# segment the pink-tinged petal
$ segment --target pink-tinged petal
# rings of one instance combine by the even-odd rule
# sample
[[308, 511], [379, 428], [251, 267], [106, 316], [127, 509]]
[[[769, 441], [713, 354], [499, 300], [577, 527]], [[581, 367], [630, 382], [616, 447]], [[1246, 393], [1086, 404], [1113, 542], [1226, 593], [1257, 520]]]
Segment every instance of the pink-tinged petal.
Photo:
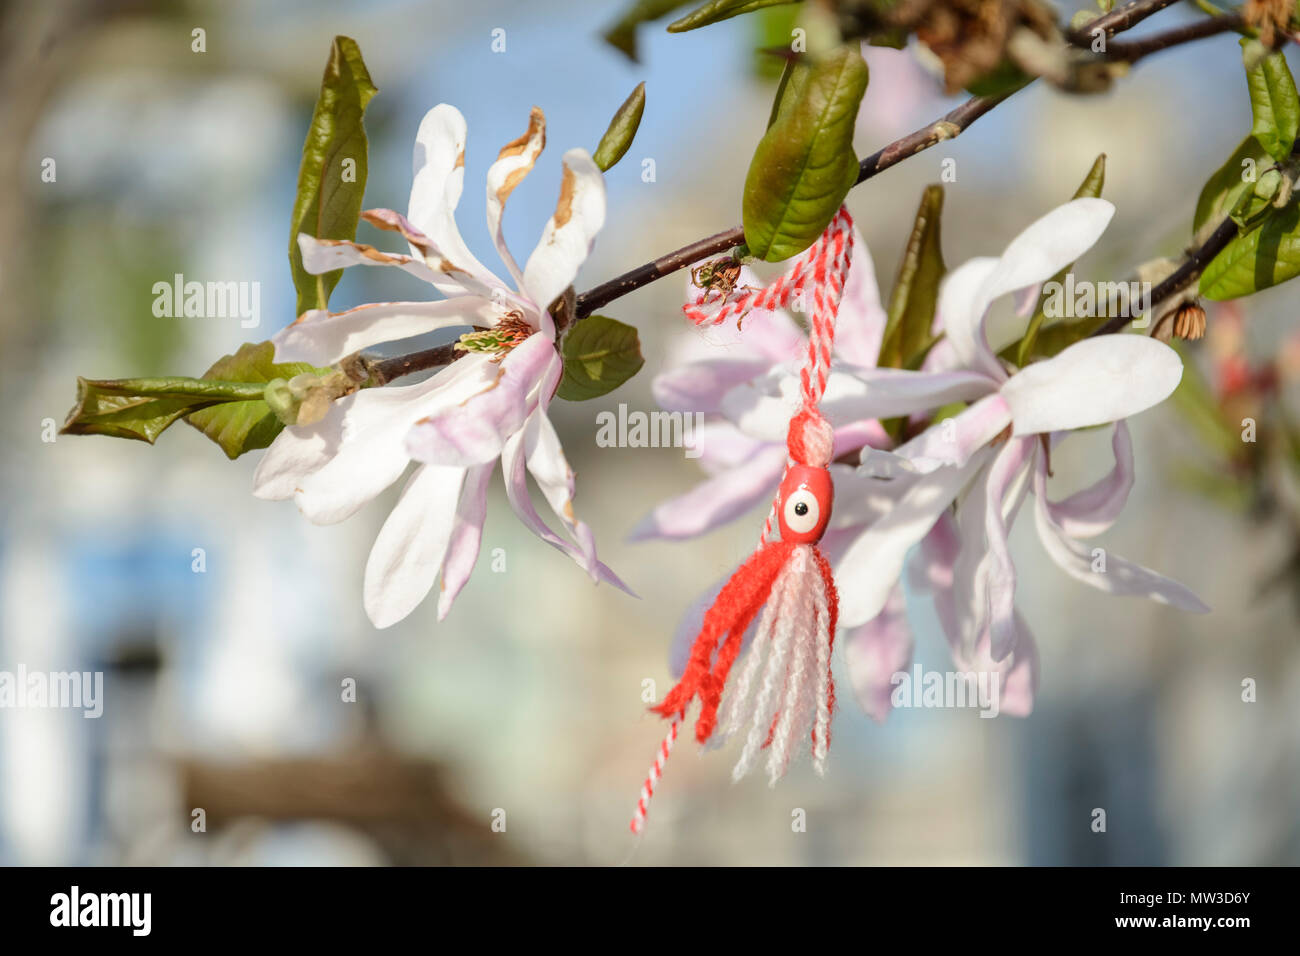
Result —
[[786, 450], [783, 445], [765, 447], [744, 463], [708, 479], [681, 495], [660, 504], [635, 527], [629, 540], [643, 540], [655, 538], [682, 539], [694, 537], [716, 529], [762, 504], [767, 504], [775, 494], [786, 464]]
[[1027, 366], [1002, 385], [1001, 394], [1011, 411], [1014, 435], [1022, 435], [1073, 429], [1108, 423], [1134, 415], [1166, 399], [1182, 379], [1182, 363], [1177, 353], [1165, 344], [1146, 336], [1118, 334], [1086, 339], [1070, 346], [1053, 358]]
[[284, 428], [263, 454], [255, 471], [253, 493], [256, 497], [267, 500], [281, 500], [293, 497], [303, 481], [330, 461], [339, 452], [345, 412], [336, 405], [316, 424]]
[[[516, 515], [525, 526], [543, 541], [569, 556], [582, 567], [586, 567], [587, 557], [577, 547], [554, 533], [545, 523], [535, 509], [527, 485], [526, 458], [524, 447], [524, 432], [518, 431], [508, 439], [501, 455], [502, 469], [507, 497]], [[637, 596], [608, 566], [598, 561], [595, 567], [596, 580], [609, 583], [632, 596]]]
[[747, 359], [721, 358], [690, 363], [659, 373], [652, 382], [652, 393], [659, 406], [668, 411], [712, 413], [720, 412], [722, 398], [731, 388], [750, 381], [768, 371], [770, 364], [766, 359]]
[[[523, 289], [523, 274], [506, 246], [502, 232], [502, 218], [507, 198], [532, 169], [546, 142], [546, 123], [543, 111], [534, 105], [530, 113], [528, 129], [522, 135], [502, 148], [497, 159], [488, 170], [486, 189], [488, 229], [498, 253], [517, 284]], [[539, 304], [542, 309], [549, 303], [549, 299]]]
[[867, 528], [846, 550], [836, 568], [835, 576], [840, 596], [840, 620], [843, 627], [853, 627], [866, 623], [882, 610], [894, 585], [898, 581], [908, 553], [923, 538], [964, 486], [985, 462], [987, 452], [976, 452], [964, 468], [944, 467], [915, 481], [886, 515]]
[[[693, 330], [695, 334], [688, 341], [692, 348], [690, 353], [676, 356], [679, 361], [685, 358], [705, 358], [726, 350], [734, 358], [765, 358], [768, 365], [791, 362], [801, 357], [807, 347], [807, 336], [787, 311], [755, 309], [747, 313], [738, 324], [730, 322], [723, 325]], [[697, 287], [688, 272], [685, 299], [688, 305], [702, 305], [707, 297], [708, 304], [717, 305], [723, 300], [716, 290], [710, 292]], [[735, 294], [747, 289], [761, 289], [767, 284], [748, 266], [742, 266], [734, 286]]]
[[751, 458], [768, 444], [746, 435], [726, 420], [703, 421], [696, 429], [694, 439], [694, 449], [699, 453], [698, 464], [708, 474], [716, 474], [734, 467]]
[[376, 628], [386, 628], [405, 618], [427, 595], [437, 577], [450, 541], [465, 473], [464, 469], [424, 465], [417, 468], [406, 485], [398, 502], [380, 530], [366, 565], [363, 590], [365, 611]]
[[469, 579], [478, 557], [487, 507], [487, 490], [493, 468], [492, 463], [467, 469], [442, 571], [441, 587], [438, 599], [438, 620], [445, 620], [456, 598]]
[[832, 463], [829, 467], [832, 476], [835, 498], [828, 529], [861, 528], [883, 518], [917, 478], [915, 473], [884, 481], [861, 468], [848, 465]]
[[440, 271], [444, 274], [468, 276], [490, 289], [506, 290], [505, 284], [489, 270], [469, 251], [455, 223], [454, 214], [463, 188], [465, 147], [467, 135], [465, 120], [456, 107], [441, 103], [427, 113], [420, 124], [413, 153], [413, 179], [407, 219], [441, 251]]
[[762, 377], [735, 386], [724, 394], [721, 401], [721, 413], [743, 432], [765, 442], [784, 442], [787, 436], [790, 418], [796, 413], [800, 404], [798, 377], [784, 368], [774, 368]]
[[871, 621], [847, 631], [844, 636], [844, 650], [850, 680], [856, 700], [867, 715], [877, 722], [884, 722], [892, 708], [893, 676], [910, 668], [913, 651], [913, 638], [907, 619], [902, 588], [897, 586], [891, 592], [883, 610]]
[[1015, 313], [1018, 318], [1028, 318], [1032, 313], [1037, 303], [1041, 291], [1042, 283], [1037, 283], [1014, 292]]
[[1198, 613], [1208, 612], [1209, 608], [1189, 589], [1182, 584], [1102, 549], [1091, 547], [1070, 537], [1055, 523], [1047, 506], [1045, 467], [1039, 467], [1034, 473], [1035, 517], [1039, 538], [1051, 559], [1069, 575], [1084, 583], [1109, 594], [1143, 596], [1159, 603]]
[[365, 389], [338, 400], [330, 416], [342, 416], [333, 453], [323, 465], [302, 479], [296, 486], [296, 501], [303, 514], [314, 523], [329, 524], [344, 520], [398, 479], [411, 460], [405, 449], [405, 437], [414, 421], [445, 406], [461, 403], [490, 385], [496, 369], [481, 356], [471, 355], [444, 369], [426, 381], [412, 385]]
[[832, 458], [867, 448], [889, 448], [893, 443], [893, 439], [880, 423], [874, 419], [869, 419], [835, 426]]
[[303, 233], [298, 235], [298, 243], [302, 256], [304, 269], [311, 274], [322, 274], [356, 265], [397, 267], [422, 280], [436, 285], [446, 278], [429, 267], [423, 259], [404, 254], [383, 252], [370, 245], [347, 240], [321, 239]]
[[1010, 656], [1010, 666], [1003, 670], [1000, 706], [1000, 713], [1015, 717], [1026, 717], [1032, 712], [1039, 680], [1039, 654], [1035, 638], [1018, 612], [1015, 616], [1016, 637], [1014, 653]]
[[840, 357], [850, 364], [865, 368], [873, 368], [877, 363], [887, 316], [881, 302], [873, 263], [866, 241], [854, 226], [854, 244], [849, 273], [836, 321], [835, 351]]
[[444, 328], [463, 327], [489, 323], [496, 312], [489, 300], [470, 296], [462, 296], [452, 299], [423, 302], [398, 302], [369, 304], [336, 313], [319, 310], [308, 311], [272, 338], [276, 362], [305, 362], [317, 367], [329, 366], [362, 349]]
[[994, 660], [1002, 660], [1014, 649], [1016, 640], [1015, 605], [1016, 571], [1009, 549], [1008, 530], [1013, 523], [1026, 489], [1025, 474], [1032, 464], [1037, 451], [1036, 439], [1012, 439], [1000, 450], [989, 469], [984, 510], [986, 554], [982, 562], [984, 568], [983, 579], [987, 597], [987, 616], [990, 635], [990, 651]]
[[605, 186], [600, 169], [584, 149], [572, 149], [564, 154], [561, 190], [556, 210], [545, 226], [541, 239], [529, 258], [524, 270], [522, 289], [543, 311], [573, 283], [605, 221], [606, 207]]
[[507, 438], [522, 428], [531, 410], [530, 393], [556, 354], [554, 344], [538, 332], [509, 352], [499, 364], [493, 366], [496, 374], [490, 385], [460, 404], [444, 406], [412, 423], [405, 445], [409, 457], [426, 463], [462, 467], [484, 464], [498, 457]]
[[1001, 363], [988, 347], [984, 331], [985, 308], [978, 303], [980, 290], [997, 269], [999, 260], [989, 257], [981, 257], [970, 260], [948, 273], [941, 283], [936, 310], [936, 321], [941, 321], [945, 338], [936, 348], [942, 348], [945, 353], [950, 350], [954, 360], [954, 367], [980, 372], [1000, 382], [1005, 376]]
[[894, 369], [855, 368], [831, 373], [822, 406], [823, 413], [831, 420], [848, 421], [866, 419], [885, 419], [903, 416], [960, 401], [971, 401], [987, 395], [996, 388], [996, 383], [983, 374], [965, 371], [934, 373]]
[[962, 466], [975, 452], [987, 445], [1003, 431], [1011, 421], [1010, 410], [999, 394], [992, 394], [979, 400], [956, 416], [936, 423], [894, 451], [899, 456], [911, 459], [925, 471], [937, 464]]
[[1121, 420], [1115, 423], [1112, 442], [1115, 465], [1109, 474], [1094, 484], [1057, 503], [1049, 502], [1048, 506], [1053, 519], [1067, 535], [1078, 538], [1094, 536], [1110, 529], [1122, 510], [1134, 483], [1134, 462], [1131, 438], [1125, 422]]
[[526, 426], [525, 437], [526, 466], [555, 515], [559, 518], [584, 557], [584, 568], [595, 580], [597, 563], [594, 536], [588, 525], [578, 519], [574, 511], [575, 477], [569, 465], [558, 436], [548, 416], [539, 408], [532, 413]]

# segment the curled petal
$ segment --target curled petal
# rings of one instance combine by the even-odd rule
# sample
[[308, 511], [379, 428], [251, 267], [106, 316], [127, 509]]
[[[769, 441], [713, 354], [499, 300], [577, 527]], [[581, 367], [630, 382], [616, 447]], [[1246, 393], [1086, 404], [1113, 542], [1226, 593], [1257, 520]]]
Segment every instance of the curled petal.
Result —
[[938, 465], [963, 465], [971, 456], [994, 440], [1010, 424], [1011, 414], [1007, 405], [998, 393], [980, 399], [956, 416], [935, 423], [919, 435], [896, 449], [895, 455], [913, 460], [921, 470], [929, 470]]
[[572, 284], [581, 265], [585, 260], [605, 219], [606, 206], [605, 187], [601, 171], [585, 150], [573, 148], [564, 154], [562, 183], [558, 203], [524, 269], [523, 290], [542, 311]]
[[1052, 560], [1069, 575], [1097, 589], [1113, 595], [1133, 595], [1146, 597], [1158, 603], [1171, 605], [1189, 611], [1204, 613], [1210, 610], [1197, 596], [1182, 584], [1104, 550], [1091, 548], [1067, 535], [1054, 520], [1048, 507], [1045, 470], [1039, 469], [1034, 474], [1035, 517], [1039, 538]]
[[[535, 105], [530, 112], [529, 125], [525, 133], [502, 148], [497, 159], [489, 169], [487, 176], [487, 219], [489, 231], [498, 252], [517, 284], [523, 287], [523, 275], [505, 244], [502, 232], [502, 220], [505, 204], [509, 196], [532, 169], [546, 142], [546, 123], [543, 111]], [[542, 309], [549, 303], [549, 299], [538, 304]]]
[[319, 239], [302, 232], [297, 238], [305, 270], [311, 274], [322, 274], [355, 265], [397, 267], [425, 281], [436, 285], [442, 278], [429, 267], [422, 258], [404, 254], [383, 252], [370, 245], [347, 240]]
[[483, 527], [486, 518], [487, 490], [493, 467], [489, 464], [467, 469], [445, 559], [443, 564], [441, 585], [438, 601], [438, 620], [445, 619], [458, 595], [469, 579], [479, 553]]
[[1132, 444], [1126, 423], [1121, 420], [1115, 423], [1112, 442], [1115, 465], [1109, 474], [1091, 486], [1080, 491], [1057, 503], [1048, 502], [1048, 506], [1054, 521], [1071, 537], [1090, 537], [1108, 530], [1113, 524], [1124, 507], [1134, 482], [1134, 462]]

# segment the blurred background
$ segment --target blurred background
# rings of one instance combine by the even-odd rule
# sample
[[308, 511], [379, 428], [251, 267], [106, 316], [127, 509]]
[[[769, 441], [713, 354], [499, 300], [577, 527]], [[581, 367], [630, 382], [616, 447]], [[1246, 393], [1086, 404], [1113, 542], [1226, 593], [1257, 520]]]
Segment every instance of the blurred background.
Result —
[[[608, 174], [609, 219], [578, 284], [581, 289], [738, 220], [744, 174], [772, 102], [773, 68], [753, 52], [789, 34], [786, 8], [680, 35], [644, 28], [636, 64], [599, 38], [624, 4], [559, 0], [186, 2], [34, 0], [0, 5], [0, 199], [0, 669], [104, 671], [105, 712], [0, 709], [0, 862], [7, 864], [1276, 864], [1300, 862], [1300, 647], [1297, 528], [1263, 451], [1216, 447], [1174, 402], [1134, 419], [1138, 483], [1106, 547], [1185, 582], [1215, 609], [1205, 617], [1087, 590], [1045, 561], [1029, 521], [1015, 528], [1020, 607], [1041, 644], [1042, 680], [1032, 716], [981, 720], [975, 710], [899, 710], [877, 726], [843, 693], [827, 778], [801, 764], [774, 790], [755, 777], [732, 786], [729, 756], [680, 745], [638, 844], [626, 824], [662, 725], [644, 712], [643, 681], [668, 689], [667, 647], [683, 611], [750, 549], [761, 514], [689, 544], [627, 543], [627, 533], [650, 507], [701, 478], [679, 449], [598, 449], [595, 417], [604, 408], [654, 409], [648, 385], [683, 335], [680, 278], [658, 282], [605, 310], [640, 330], [647, 366], [632, 382], [601, 400], [553, 408], [602, 557], [640, 593], [640, 601], [591, 582], [514, 520], [496, 478], [478, 570], [443, 625], [431, 600], [391, 631], [376, 632], [361, 611], [362, 566], [398, 486], [344, 525], [312, 527], [289, 502], [260, 502], [249, 493], [257, 452], [232, 463], [196, 431], [178, 423], [156, 445], [52, 434], [72, 405], [76, 379], [198, 373], [246, 340], [264, 340], [294, 317], [286, 249], [300, 150], [332, 36], [356, 37], [379, 92], [366, 116], [372, 158], [365, 205], [405, 209], [414, 131], [427, 108], [450, 101], [469, 121], [467, 176], [458, 222], [475, 253], [495, 263], [477, 192], [497, 148], [523, 131], [531, 105], [545, 109], [551, 147], [509, 205], [506, 242], [525, 256], [554, 206], [562, 151], [595, 145], [624, 96], [646, 80], [647, 111], [630, 154]], [[1105, 192], [1119, 213], [1083, 269], [1110, 276], [1185, 247], [1198, 189], [1249, 130], [1249, 105], [1236, 42], [1225, 36], [1149, 58], [1107, 95], [1071, 98], [1036, 83], [963, 134], [855, 189], [849, 199], [887, 291], [922, 189], [954, 158], [942, 233], [947, 263], [998, 253], [1022, 227], [1071, 195], [1098, 153], [1109, 154]], [[1279, 361], [1297, 317], [1294, 283], [1210, 314], [1211, 339], [1188, 352], [1205, 376], [1201, 407], [1283, 423], [1297, 365]], [[872, 78], [855, 139], [862, 156], [955, 106], [915, 51], [869, 50]], [[260, 282], [262, 322], [154, 317], [152, 284], [173, 277]], [[1075, 438], [1053, 457], [1060, 496], [1110, 468], [1108, 433]], [[428, 296], [416, 279], [379, 269], [347, 271], [331, 305]], [[908, 604], [922, 666], [947, 670], [947, 649], [927, 600]], [[1192, 15], [1172, 9], [1142, 26], [1164, 28]], [[1093, 832], [1093, 808], [1106, 809], [1106, 833]], [[193, 29], [206, 31], [206, 52], [192, 52]], [[359, 239], [395, 248], [363, 224]]]

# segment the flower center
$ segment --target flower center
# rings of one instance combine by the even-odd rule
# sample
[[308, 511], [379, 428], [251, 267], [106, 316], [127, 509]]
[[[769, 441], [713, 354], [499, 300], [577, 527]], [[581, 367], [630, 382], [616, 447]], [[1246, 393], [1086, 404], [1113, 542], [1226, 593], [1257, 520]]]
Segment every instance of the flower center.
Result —
[[480, 329], [462, 335], [453, 347], [458, 350], [491, 354], [500, 358], [534, 334], [536, 330], [524, 319], [522, 312], [512, 310], [504, 315], [496, 325], [490, 328]]

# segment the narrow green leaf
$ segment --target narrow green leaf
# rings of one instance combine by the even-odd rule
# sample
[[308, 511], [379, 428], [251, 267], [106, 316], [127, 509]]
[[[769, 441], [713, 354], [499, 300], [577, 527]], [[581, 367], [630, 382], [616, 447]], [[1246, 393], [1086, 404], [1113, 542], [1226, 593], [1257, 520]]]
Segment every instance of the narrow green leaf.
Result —
[[637, 42], [637, 31], [640, 25], [660, 18], [688, 4], [691, 0], [637, 0], [627, 6], [622, 16], [604, 31], [603, 38], [633, 61], [639, 61], [639, 50]]
[[858, 108], [868, 82], [868, 68], [856, 45], [842, 48], [808, 65], [807, 79], [797, 83], [791, 78], [775, 119], [758, 144], [747, 175], [743, 207], [745, 239], [753, 254], [767, 261], [782, 261], [804, 250], [814, 242], [830, 222], [858, 175], [858, 162], [851, 145]]
[[1284, 55], [1279, 51], [1269, 52], [1260, 58], [1260, 43], [1244, 37], [1241, 41], [1254, 121], [1252, 134], [1267, 153], [1280, 163], [1289, 157], [1300, 127], [1300, 98]]
[[1240, 198], [1258, 179], [1266, 165], [1272, 165], [1269, 155], [1253, 134], [1245, 138], [1228, 159], [1205, 183], [1198, 199], [1193, 224], [1193, 236], [1199, 236], [1202, 230], [1215, 227], [1233, 210]]
[[767, 7], [802, 2], [802, 0], [711, 0], [692, 12], [670, 24], [667, 31], [674, 33], [684, 32]]
[[260, 397], [262, 385], [233, 381], [216, 381], [177, 377], [112, 380], [90, 380], [79, 377], [76, 404], [69, 414], [61, 431], [66, 434], [98, 434], [145, 441], [152, 444], [163, 431], [179, 418], [210, 406]]
[[1199, 291], [1204, 297], [1217, 301], [1239, 298], [1281, 283], [1300, 274], [1300, 206], [1293, 205], [1271, 215], [1260, 227], [1237, 237], [1207, 266], [1200, 278]]
[[235, 354], [222, 357], [203, 375], [203, 380], [229, 380], [256, 384], [254, 394], [247, 396], [247, 400], [233, 401], [189, 414], [186, 420], [222, 448], [229, 458], [234, 459], [248, 451], [267, 447], [283, 426], [262, 397], [266, 383], [277, 378], [287, 379], [304, 372], [325, 372], [306, 363], [274, 363], [274, 345], [268, 341], [257, 343], [244, 343]]
[[372, 84], [355, 40], [339, 35], [333, 41], [312, 120], [303, 147], [289, 243], [289, 255], [294, 284], [298, 292], [297, 314], [327, 306], [329, 296], [342, 274], [342, 269], [317, 276], [305, 272], [297, 240], [301, 232], [320, 238], [351, 240], [355, 237], [367, 174], [368, 144], [362, 121], [366, 106], [377, 91]]
[[636, 328], [605, 316], [592, 315], [571, 326], [562, 343], [564, 366], [563, 376], [556, 394], [561, 398], [571, 401], [581, 401], [605, 395], [634, 376], [644, 363]]
[[[1022, 368], [1031, 357], [1045, 318], [1045, 307], [1048, 297], [1044, 291], [1040, 297], [1016, 352], [1016, 364]], [[1099, 198], [1104, 186], [1106, 154], [1102, 153], [1097, 158], [1083, 181], [1075, 192], [1072, 199], [1089, 198]], [[1062, 282], [1072, 265], [1062, 270], [1049, 281], [1057, 283]]]
[[882, 367], [911, 368], [935, 341], [932, 331], [940, 281], [946, 271], [941, 248], [940, 224], [944, 195], [943, 186], [931, 185], [924, 191], [891, 293], [886, 324], [878, 364]]
[[643, 80], [633, 91], [614, 115], [593, 156], [593, 160], [602, 171], [607, 171], [623, 157], [632, 143], [642, 118], [645, 104], [645, 84]]

